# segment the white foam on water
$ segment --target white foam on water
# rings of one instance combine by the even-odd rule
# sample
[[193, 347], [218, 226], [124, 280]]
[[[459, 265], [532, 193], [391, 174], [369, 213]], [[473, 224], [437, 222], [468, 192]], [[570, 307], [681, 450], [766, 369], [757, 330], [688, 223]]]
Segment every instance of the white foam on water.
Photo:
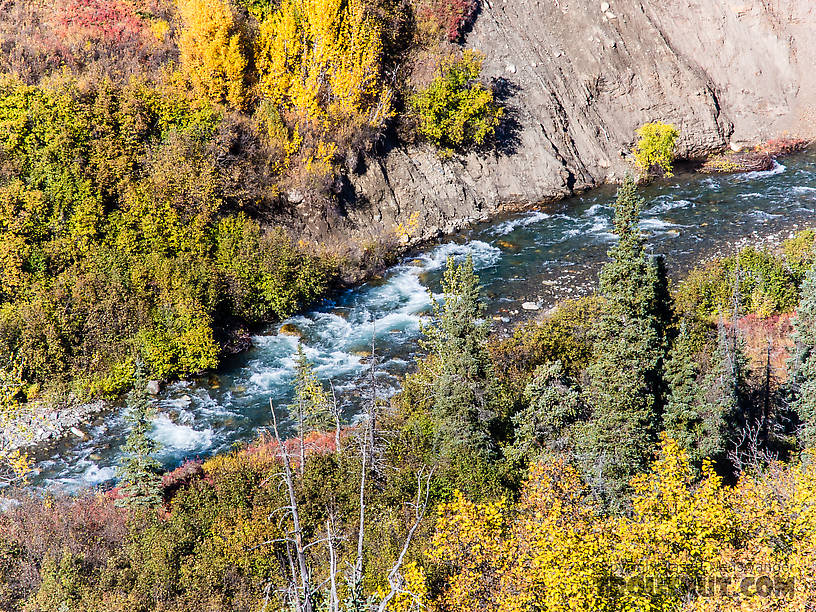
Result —
[[517, 218], [507, 220], [496, 225], [488, 231], [490, 234], [496, 236], [506, 235], [521, 227], [526, 227], [551, 218], [551, 215], [542, 211], [529, 212]]
[[669, 229], [683, 227], [683, 226], [676, 224], [657, 218], [647, 218], [641, 220], [638, 225], [639, 229], [646, 231], [651, 231], [655, 232], [660, 231], [664, 231]]
[[85, 471], [82, 475], [82, 481], [91, 486], [95, 486], [114, 479], [116, 476], [116, 468], [111, 466], [101, 467], [94, 463], [93, 462]]
[[265, 366], [259, 363], [249, 364], [252, 372], [247, 381], [252, 386], [255, 393], [268, 392], [284, 386], [289, 383], [293, 369], [293, 360], [289, 359], [287, 364], [286, 359], [278, 365], [272, 366]]
[[152, 437], [161, 444], [161, 454], [165, 456], [173, 456], [177, 454], [188, 454], [205, 452], [212, 447], [214, 434], [213, 430], [209, 428], [201, 430], [196, 430], [192, 426], [174, 423], [166, 413], [161, 413], [154, 418]]
[[320, 380], [328, 380], [337, 378], [347, 374], [351, 374], [360, 370], [362, 366], [360, 355], [355, 355], [339, 350], [327, 352], [309, 348], [305, 351], [307, 356], [314, 365], [315, 372]]
[[57, 479], [48, 479], [46, 482], [49, 486], [65, 492], [72, 492], [94, 487], [113, 480], [118, 476], [115, 467], [109, 466], [101, 467], [95, 463], [87, 460], [80, 460], [75, 463], [68, 469], [62, 472]]
[[427, 272], [444, 268], [449, 257], [453, 257], [458, 260], [463, 259], [468, 255], [472, 256], [475, 270], [481, 270], [494, 266], [502, 257], [501, 249], [479, 240], [474, 240], [466, 244], [448, 243], [439, 246], [429, 253], [418, 258], [425, 263], [423, 267]]
[[605, 233], [611, 226], [610, 220], [605, 217], [596, 216], [591, 219], [592, 223], [587, 230], [588, 233]]
[[772, 168], [765, 171], [753, 171], [740, 174], [736, 176], [746, 180], [765, 178], [780, 174], [786, 171], [786, 167], [774, 159]]
[[816, 188], [812, 187], [802, 186], [794, 186], [789, 190], [793, 193], [799, 195], [807, 195], [816, 193]]
[[694, 207], [695, 203], [691, 201], [683, 199], [677, 200], [670, 200], [656, 204], [642, 213], [649, 216], [657, 215], [677, 209], [681, 209], [689, 207]]
[[602, 204], [594, 204], [581, 215], [585, 218], [590, 217], [595, 217], [601, 215], [602, 211], [609, 211], [613, 210], [610, 206]]
[[782, 216], [781, 214], [775, 214], [760, 210], [754, 210], [749, 213], [750, 216], [763, 221], [767, 221], [771, 219], [778, 218]]

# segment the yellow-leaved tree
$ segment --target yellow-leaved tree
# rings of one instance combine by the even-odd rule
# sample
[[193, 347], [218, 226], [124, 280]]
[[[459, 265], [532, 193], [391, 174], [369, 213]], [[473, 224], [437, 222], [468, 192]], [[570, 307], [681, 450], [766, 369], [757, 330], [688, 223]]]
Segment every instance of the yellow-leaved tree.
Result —
[[247, 52], [244, 33], [231, 5], [227, 0], [178, 0], [178, 7], [182, 25], [178, 43], [183, 71], [198, 92], [215, 103], [226, 103], [238, 109], [243, 108], [246, 102]]
[[686, 452], [673, 440], [665, 437], [650, 470], [634, 479], [630, 511], [624, 516], [607, 516], [594, 504], [573, 468], [557, 462], [535, 465], [516, 505], [503, 502], [472, 503], [459, 494], [453, 502], [441, 505], [435, 534], [427, 555], [437, 577], [436, 593], [426, 600], [427, 608], [441, 611], [518, 612], [527, 611], [714, 612], [782, 610], [807, 610], [816, 598], [816, 465], [811, 458], [792, 467], [774, 463], [762, 474], [744, 476], [736, 487], [726, 487], [707, 462], [701, 480], [697, 482]]
[[636, 611], [676, 611], [693, 593], [697, 593], [719, 566], [723, 550], [738, 538], [739, 524], [727, 490], [709, 461], [704, 462], [701, 482], [696, 484], [688, 455], [675, 440], [663, 436], [659, 457], [653, 463], [649, 472], [638, 476], [631, 481], [634, 492], [631, 516], [618, 518], [614, 531], [613, 571], [623, 582], [617, 609]]
[[383, 57], [381, 23], [362, 0], [283, 0], [278, 9], [262, 22], [255, 57], [259, 80], [259, 91], [264, 98], [318, 133], [320, 142], [313, 147], [316, 156], [329, 159], [338, 147], [342, 147], [366, 128], [379, 129], [392, 114], [392, 91], [383, 78]]
[[436, 532], [428, 554], [429, 560], [440, 567], [445, 577], [441, 594], [435, 603], [439, 610], [517, 612], [529, 610], [592, 612], [615, 609], [607, 595], [613, 583], [609, 572], [611, 545], [609, 522], [598, 515], [596, 506], [586, 500], [586, 492], [575, 469], [560, 462], [534, 465], [520, 502], [514, 508], [503, 501], [481, 504], [472, 503], [459, 494], [452, 503], [440, 505]]

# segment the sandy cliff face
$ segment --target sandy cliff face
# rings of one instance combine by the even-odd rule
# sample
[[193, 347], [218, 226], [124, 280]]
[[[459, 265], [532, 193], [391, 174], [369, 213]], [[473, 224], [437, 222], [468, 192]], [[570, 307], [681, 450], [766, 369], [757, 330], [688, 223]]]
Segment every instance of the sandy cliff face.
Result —
[[485, 52], [484, 77], [498, 81], [511, 115], [497, 149], [442, 163], [430, 148], [396, 147], [382, 157], [369, 159], [351, 179], [341, 210], [308, 220], [312, 228], [361, 242], [392, 233], [394, 226], [418, 210], [420, 239], [451, 232], [476, 219], [484, 219], [509, 205], [543, 201], [620, 178], [630, 166], [625, 159], [637, 127], [653, 119], [671, 122], [681, 128], [680, 155], [691, 158], [726, 146], [750, 143], [785, 133], [811, 137], [816, 133], [816, 5], [812, 0], [483, 0], [478, 18], [464, 45]]

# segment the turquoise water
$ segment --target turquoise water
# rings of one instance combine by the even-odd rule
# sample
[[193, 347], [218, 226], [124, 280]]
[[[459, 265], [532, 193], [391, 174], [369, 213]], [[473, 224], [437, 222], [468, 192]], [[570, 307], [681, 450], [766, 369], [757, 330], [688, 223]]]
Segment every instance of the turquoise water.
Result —
[[[301, 330], [304, 348], [323, 380], [331, 379], [349, 421], [353, 421], [361, 399], [371, 397], [368, 355], [374, 340], [378, 359], [376, 392], [384, 397], [395, 392], [418, 351], [419, 321], [431, 307], [428, 291], [438, 291], [441, 274], [448, 255], [460, 258], [471, 253], [483, 284], [489, 312], [499, 334], [526, 315], [520, 304], [530, 300], [545, 309], [557, 300], [590, 292], [611, 242], [614, 188], [602, 188], [536, 211], [506, 216], [447, 239], [407, 258], [387, 271], [381, 279], [344, 292], [315, 309], [287, 320]], [[678, 276], [700, 260], [732, 251], [743, 244], [776, 243], [798, 228], [816, 225], [816, 152], [788, 157], [770, 171], [716, 177], [684, 176], [647, 187], [641, 192], [647, 203], [641, 225], [652, 251], [666, 255], [671, 274]], [[171, 468], [188, 458], [206, 456], [229, 449], [235, 443], [252, 440], [270, 422], [269, 399], [283, 410], [290, 397], [297, 338], [278, 334], [279, 324], [254, 338], [253, 348], [223, 366], [221, 373], [168, 386], [159, 399], [153, 434], [163, 445], [161, 460]], [[39, 462], [34, 484], [69, 490], [108, 483], [114, 478], [118, 447], [126, 434], [121, 411], [101, 417], [88, 431], [90, 440], [61, 446]]]

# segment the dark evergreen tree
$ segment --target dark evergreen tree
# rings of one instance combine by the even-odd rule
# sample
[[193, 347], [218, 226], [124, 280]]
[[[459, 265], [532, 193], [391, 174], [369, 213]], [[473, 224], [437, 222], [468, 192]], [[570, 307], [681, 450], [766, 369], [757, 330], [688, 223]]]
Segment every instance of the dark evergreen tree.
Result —
[[792, 407], [801, 424], [799, 433], [800, 445], [804, 447], [813, 446], [816, 441], [816, 266], [811, 266], [802, 284], [800, 301], [793, 321], [795, 346], [793, 355], [789, 363], [790, 385], [792, 396]]
[[457, 264], [453, 258], [449, 258], [442, 282], [443, 302], [433, 300], [434, 323], [422, 326], [424, 337], [421, 346], [430, 353], [424, 367], [424, 377], [430, 384], [431, 408], [442, 446], [452, 452], [463, 445], [482, 451], [493, 451], [495, 447], [491, 433], [497, 417], [496, 410], [499, 394], [486, 344], [490, 323], [484, 319], [485, 308], [479, 299], [481, 287], [478, 277], [475, 273], [472, 259], [469, 255], [463, 263]]
[[723, 475], [728, 472], [728, 452], [735, 442], [736, 431], [742, 422], [747, 399], [747, 363], [740, 338], [735, 329], [728, 331], [722, 323], [719, 327], [718, 342], [709, 359], [708, 368], [704, 371], [701, 363], [703, 357], [694, 350], [693, 343], [685, 325], [681, 326], [680, 332], [674, 344], [665, 368], [669, 392], [663, 417], [663, 427], [667, 434], [678, 441], [688, 453], [694, 467], [699, 470], [706, 458], [713, 460]]
[[124, 496], [120, 502], [124, 505], [135, 507], [155, 507], [161, 503], [161, 465], [155, 457], [160, 445], [148, 435], [151, 428], [155, 410], [150, 400], [141, 371], [137, 369], [137, 375], [134, 388], [128, 395], [126, 418], [130, 425], [130, 432], [122, 450], [123, 455], [118, 471], [121, 481], [121, 490]]
[[533, 461], [543, 452], [559, 455], [568, 452], [571, 446], [569, 435], [569, 428], [582, 417], [584, 412], [580, 394], [568, 378], [560, 361], [546, 363], [538, 367], [524, 391], [525, 407], [513, 416], [514, 436], [513, 444], [507, 448], [506, 455], [513, 460], [529, 463]]
[[615, 231], [618, 241], [608, 254], [611, 259], [601, 270], [598, 293], [605, 299], [604, 312], [593, 331], [595, 360], [587, 370], [588, 381], [584, 395], [591, 412], [589, 421], [578, 428], [577, 444], [578, 456], [586, 477], [598, 494], [614, 505], [621, 501], [632, 476], [646, 467], [657, 439], [663, 395], [662, 369], [666, 350], [666, 334], [670, 321], [667, 282], [662, 260], [646, 253], [644, 239], [637, 226], [644, 201], [637, 196], [635, 181], [628, 176], [619, 190], [615, 207]]

